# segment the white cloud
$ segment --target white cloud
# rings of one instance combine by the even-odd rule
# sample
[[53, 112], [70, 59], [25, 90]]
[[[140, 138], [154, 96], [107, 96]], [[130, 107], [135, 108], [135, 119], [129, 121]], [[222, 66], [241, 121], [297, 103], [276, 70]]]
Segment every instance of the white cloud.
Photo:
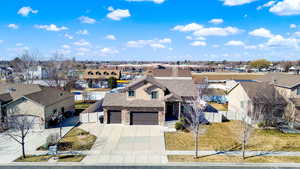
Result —
[[16, 24], [8, 24], [7, 27], [13, 29], [18, 29], [20, 27]]
[[84, 30], [80, 30], [76, 32], [76, 34], [83, 35], [88, 35], [89, 33], [89, 31], [85, 29]]
[[33, 14], [37, 14], [38, 12], [38, 10], [34, 10], [29, 6], [25, 7], [23, 7], [18, 10], [17, 14], [21, 15], [22, 16], [28, 16], [31, 12]]
[[83, 16], [79, 17], [79, 19], [81, 23], [92, 24], [96, 23], [96, 20], [87, 16]]
[[132, 2], [152, 2], [157, 4], [161, 4], [165, 2], [165, 0], [127, 0], [125, 1]]
[[66, 33], [65, 35], [64, 33], [64, 37], [66, 37], [68, 39], [72, 40], [74, 37], [71, 35]]
[[25, 45], [22, 43], [16, 43], [17, 48], [18, 47], [23, 46]]
[[209, 23], [216, 24], [221, 24], [225, 21], [223, 19], [217, 18], [215, 19], [213, 19], [209, 21]]
[[243, 30], [237, 29], [239, 28], [229, 26], [227, 27], [221, 28], [223, 27], [205, 27], [199, 24], [195, 23], [190, 23], [192, 24], [183, 25], [179, 25], [175, 26], [172, 30], [183, 32], [193, 32], [194, 35], [198, 37], [213, 36], [225, 36], [237, 34], [241, 32]]
[[91, 49], [82, 47], [76, 49], [77, 51], [82, 53], [86, 53], [91, 51]]
[[253, 2], [257, 0], [221, 0], [225, 3], [222, 3], [227, 6], [235, 6], [247, 4]]
[[118, 54], [120, 52], [118, 50], [110, 48], [103, 48], [100, 50], [101, 54], [101, 55], [105, 56]]
[[277, 36], [274, 36], [267, 41], [264, 45], [261, 46], [265, 47], [263, 46], [270, 47], [285, 47], [292, 48], [296, 48], [300, 47], [298, 45], [298, 40], [294, 38], [285, 38], [280, 35], [275, 35]]
[[164, 44], [169, 44], [173, 41], [169, 38], [166, 38], [162, 39], [146, 40], [129, 41], [128, 41], [126, 45], [127, 47], [136, 48], [141, 48], [147, 46], [148, 46], [154, 49], [162, 48], [166, 48], [166, 45]]
[[51, 25], [35, 25], [35, 28], [40, 29], [45, 29], [43, 30], [58, 32], [64, 30], [68, 30], [68, 28], [64, 26], [60, 27], [59, 27], [54, 24], [49, 24]]
[[229, 42], [225, 43], [225, 46], [245, 46], [245, 43], [241, 41], [234, 40], [230, 40], [232, 41], [227, 41]]
[[81, 39], [81, 40], [74, 42], [73, 44], [77, 46], [90, 46], [90, 42], [86, 41], [85, 39]]
[[257, 10], [262, 10], [260, 9], [267, 8], [273, 6], [276, 2], [277, 1], [272, 1], [274, 0], [270, 1], [262, 5], [257, 7]]
[[197, 36], [227, 36], [237, 34], [241, 32], [243, 30], [237, 29], [239, 28], [228, 26], [230, 27], [223, 27], [225, 28], [217, 27], [213, 27], [203, 28], [194, 32], [194, 35]]
[[110, 34], [108, 35], [106, 35], [105, 39], [112, 40], [117, 40], [117, 39], [114, 35]]
[[70, 46], [65, 44], [66, 45], [62, 45], [62, 48], [66, 49], [70, 49], [71, 47]]
[[208, 44], [206, 42], [202, 41], [195, 41], [189, 44], [192, 46], [205, 46]]
[[192, 24], [183, 25], [179, 25], [175, 26], [172, 30], [183, 32], [190, 32], [202, 29], [203, 27], [202, 25], [195, 23], [190, 23]]
[[152, 43], [154, 44], [150, 44], [150, 48], [151, 47], [154, 49], [161, 49], [166, 48], [166, 46], [162, 44], [158, 43]]
[[297, 28], [297, 25], [295, 24], [290, 24], [289, 28], [290, 27], [292, 29]]
[[281, 1], [272, 6], [269, 10], [271, 12], [281, 16], [298, 15], [300, 14], [300, 0], [284, 0], [282, 1]]
[[107, 17], [113, 20], [118, 21], [119, 21], [124, 18], [130, 17], [131, 15], [128, 9], [115, 9], [112, 7], [108, 7], [108, 10], [111, 12], [107, 14]]
[[263, 28], [258, 28], [260, 29], [256, 29], [250, 32], [249, 31], [249, 35], [260, 37], [268, 38], [272, 38], [274, 36], [270, 31], [270, 30]]

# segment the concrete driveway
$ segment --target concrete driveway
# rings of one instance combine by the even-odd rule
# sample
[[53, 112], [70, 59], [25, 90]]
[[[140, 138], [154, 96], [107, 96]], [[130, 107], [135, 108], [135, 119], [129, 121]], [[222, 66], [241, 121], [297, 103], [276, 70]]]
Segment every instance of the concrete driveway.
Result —
[[[163, 126], [134, 126], [112, 125], [86, 124], [80, 127], [84, 129], [89, 131], [94, 134], [98, 137], [96, 142], [92, 149], [87, 156], [83, 161], [87, 163], [111, 163], [134, 164], [140, 163], [155, 164], [166, 163], [167, 159], [165, 151], [164, 135]], [[92, 127], [90, 125], [96, 125]]]

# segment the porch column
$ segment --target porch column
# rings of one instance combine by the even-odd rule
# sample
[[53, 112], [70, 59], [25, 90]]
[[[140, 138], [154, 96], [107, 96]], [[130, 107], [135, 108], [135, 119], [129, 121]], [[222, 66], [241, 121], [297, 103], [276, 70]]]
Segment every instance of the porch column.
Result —
[[179, 106], [178, 119], [179, 121], [181, 118], [181, 102], [179, 102]]

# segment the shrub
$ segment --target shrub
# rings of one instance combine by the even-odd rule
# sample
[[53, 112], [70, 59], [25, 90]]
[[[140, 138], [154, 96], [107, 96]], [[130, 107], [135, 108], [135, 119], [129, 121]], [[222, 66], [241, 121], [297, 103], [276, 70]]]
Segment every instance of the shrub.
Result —
[[184, 130], [185, 129], [184, 124], [182, 121], [179, 121], [175, 123], [175, 129], [178, 130]]
[[257, 127], [259, 128], [263, 128], [266, 127], [266, 123], [264, 121], [262, 122], [257, 123]]

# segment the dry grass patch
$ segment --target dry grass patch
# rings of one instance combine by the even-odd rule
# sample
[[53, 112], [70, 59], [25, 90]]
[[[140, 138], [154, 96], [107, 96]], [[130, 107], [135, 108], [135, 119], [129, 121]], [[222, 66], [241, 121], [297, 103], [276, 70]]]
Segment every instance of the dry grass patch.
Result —
[[210, 102], [211, 103], [207, 103], [219, 111], [228, 111], [228, 104], [221, 104]]
[[52, 157], [49, 155], [37, 156], [29, 155], [27, 156], [25, 157], [27, 158], [20, 157], [13, 161], [16, 162], [46, 162]]
[[[241, 128], [239, 121], [232, 121], [230, 122], [220, 123], [216, 123], [206, 126], [207, 130], [206, 133], [200, 136], [199, 142], [200, 146], [200, 150], [214, 150], [219, 151], [240, 150], [240, 145], [237, 139]], [[299, 142], [300, 138], [300, 134], [284, 134], [277, 130], [267, 130], [255, 129], [252, 134], [250, 142], [246, 148], [247, 150], [266, 151], [300, 151], [300, 144]], [[171, 133], [165, 133], [166, 149], [169, 150], [194, 150], [194, 138], [192, 133], [184, 132], [173, 132]]]
[[59, 146], [58, 146], [60, 151], [64, 151], [79, 150], [77, 151], [84, 150], [90, 150], [96, 140], [97, 137], [84, 130], [77, 127], [75, 128], [74, 128], [62, 138], [59, 142]]
[[246, 158], [244, 161], [241, 157], [235, 156], [216, 155], [201, 157], [196, 159], [192, 156], [174, 155], [169, 155], [168, 158], [169, 162], [215, 162], [234, 163], [300, 163], [300, 157], [294, 156], [288, 156], [284, 157], [280, 156], [258, 156]]
[[58, 158], [57, 162], [80, 162], [84, 159], [86, 155], [66, 155], [62, 156], [59, 156], [59, 160]]

